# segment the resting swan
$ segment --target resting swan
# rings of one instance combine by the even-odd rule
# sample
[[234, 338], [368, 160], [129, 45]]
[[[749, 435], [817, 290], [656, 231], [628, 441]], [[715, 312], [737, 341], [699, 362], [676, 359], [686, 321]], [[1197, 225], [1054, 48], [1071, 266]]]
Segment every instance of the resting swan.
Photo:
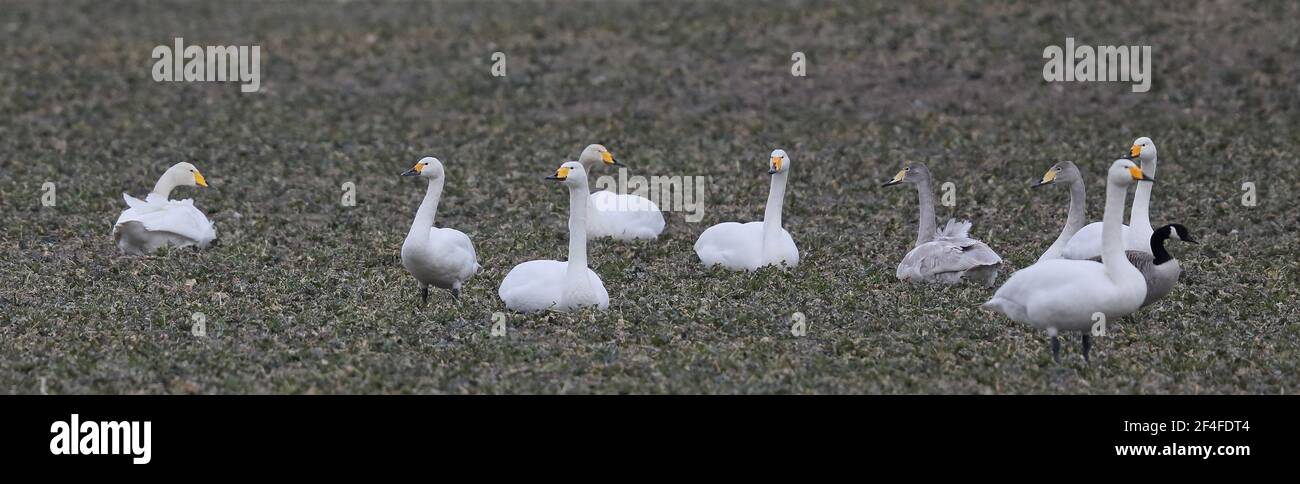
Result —
[[123, 253], [131, 255], [142, 255], [151, 253], [163, 246], [207, 248], [216, 235], [214, 226], [201, 211], [194, 206], [192, 199], [168, 200], [171, 191], [177, 186], [208, 186], [203, 176], [193, 164], [182, 162], [174, 165], [164, 172], [153, 189], [143, 201], [123, 193], [123, 197], [129, 208], [121, 213], [113, 228], [112, 235], [118, 247]]
[[791, 235], [782, 226], [782, 206], [790, 168], [790, 159], [783, 150], [777, 149], [770, 154], [768, 175], [772, 178], [763, 221], [746, 223], [726, 222], [709, 227], [699, 237], [693, 248], [705, 266], [720, 265], [727, 269], [753, 271], [763, 266], [770, 265], [792, 268], [799, 264], [799, 252]]
[[[1168, 253], [1165, 247], [1165, 241], [1170, 238], [1191, 243], [1197, 243], [1183, 225], [1177, 224], [1170, 224], [1154, 230], [1151, 240], [1151, 252], [1132, 250], [1127, 250], [1126, 255], [1129, 261], [1142, 272], [1147, 288], [1147, 294], [1141, 306], [1145, 307], [1163, 298], [1169, 294], [1181, 275], [1181, 268], [1179, 262]], [[1094, 260], [1100, 261], [1100, 257]]]
[[1107, 321], [1114, 321], [1135, 311], [1142, 305], [1148, 291], [1142, 274], [1125, 256], [1120, 229], [1128, 187], [1137, 181], [1155, 181], [1146, 176], [1140, 168], [1126, 158], [1114, 162], [1109, 170], [1103, 224], [1103, 250], [1101, 263], [1085, 260], [1056, 259], [1039, 262], [1014, 273], [982, 307], [1005, 315], [1015, 321], [1046, 329], [1051, 339], [1053, 358], [1059, 362], [1059, 348], [1058, 331], [1084, 331], [1082, 343], [1085, 361], [1089, 360], [1090, 338], [1089, 331], [1095, 322], [1094, 313], [1101, 313]]
[[933, 194], [930, 187], [931, 177], [926, 167], [919, 163], [913, 163], [898, 172], [894, 178], [881, 186], [885, 187], [905, 183], [914, 184], [918, 189], [920, 213], [916, 245], [905, 257], [896, 270], [896, 278], [911, 282], [931, 282], [954, 284], [966, 279], [977, 281], [987, 286], [993, 286], [1001, 261], [1000, 257], [984, 243], [969, 237], [970, 221], [959, 222], [951, 218], [942, 230], [936, 229]]
[[[1149, 241], [1153, 231], [1150, 221], [1149, 211], [1153, 185], [1138, 183], [1131, 211], [1129, 225], [1122, 225], [1123, 238], [1127, 250], [1138, 250], [1146, 252], [1150, 250]], [[1100, 256], [1102, 244], [1101, 223], [1093, 223], [1086, 226], [1073, 236], [1062, 252], [1063, 257], [1069, 259], [1090, 259]], [[1148, 137], [1141, 137], [1134, 141], [1129, 154], [1123, 158], [1140, 160], [1142, 170], [1149, 177], [1155, 177], [1157, 165], [1157, 151], [1153, 142]]]
[[[587, 230], [589, 238], [611, 237], [618, 240], [655, 239], [665, 228], [665, 221], [662, 213], [657, 205], [647, 198], [631, 194], [617, 194], [611, 191], [602, 190], [591, 193], [588, 213]], [[584, 170], [590, 174], [597, 165], [608, 165], [622, 168], [626, 166], [616, 160], [605, 146], [598, 144], [591, 144], [584, 149], [578, 160], [584, 166]]]
[[444, 167], [437, 158], [425, 157], [418, 161], [413, 168], [402, 173], [402, 177], [415, 176], [429, 178], [428, 188], [401, 249], [401, 258], [404, 268], [419, 281], [422, 305], [426, 304], [430, 285], [451, 291], [453, 298], [458, 298], [462, 285], [480, 270], [473, 244], [467, 235], [454, 229], [432, 227], [445, 181]]
[[499, 295], [508, 309], [524, 312], [551, 309], [570, 311], [585, 306], [594, 306], [600, 310], [608, 309], [609, 297], [599, 275], [587, 267], [586, 230], [589, 191], [587, 175], [580, 162], [566, 162], [559, 167], [555, 174], [546, 178], [559, 181], [568, 186], [570, 192], [569, 239], [569, 257], [567, 262], [551, 260], [535, 260], [522, 263], [514, 267], [506, 276], [499, 287]]

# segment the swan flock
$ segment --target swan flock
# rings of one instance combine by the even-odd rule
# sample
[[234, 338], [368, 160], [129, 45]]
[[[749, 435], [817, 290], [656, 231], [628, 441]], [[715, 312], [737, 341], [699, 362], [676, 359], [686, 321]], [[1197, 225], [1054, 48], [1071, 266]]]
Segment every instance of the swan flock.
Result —
[[[1059, 235], [1044, 237], [1045, 248], [1033, 263], [1012, 273], [981, 307], [1018, 323], [1047, 331], [1053, 358], [1059, 361], [1061, 333], [1081, 333], [1083, 359], [1088, 362], [1097, 320], [1119, 320], [1170, 295], [1183, 269], [1165, 247], [1168, 240], [1196, 243], [1186, 226], [1174, 223], [1152, 228], [1151, 211], [1158, 151], [1150, 138], [1141, 137], [1105, 171], [1105, 202], [1101, 221], [1089, 223], [1086, 196], [1087, 169], [1069, 160], [1054, 164], [1031, 187], [1065, 186], [1069, 190], [1066, 216]], [[567, 249], [562, 260], [541, 259], [520, 261], [500, 279], [497, 295], [505, 309], [518, 312], [608, 310], [612, 297], [599, 272], [601, 263], [589, 259], [588, 244], [595, 244], [594, 255], [605, 253], [609, 244], [628, 243], [646, 247], [665, 246], [665, 215], [656, 202], [642, 196], [592, 190], [594, 171], [629, 170], [603, 144], [589, 144], [574, 161], [564, 162], [537, 183], [540, 194], [544, 183], [562, 187], [567, 194]], [[972, 235], [973, 221], [951, 218], [939, 225], [930, 170], [924, 163], [909, 163], [881, 186], [911, 185], [918, 192], [916, 238], [899, 260], [895, 275], [899, 281], [950, 285], [968, 282], [994, 288], [1004, 261], [989, 245]], [[769, 270], [798, 272], [804, 257], [793, 233], [810, 215], [797, 212], [794, 225], [783, 218], [793, 173], [793, 157], [780, 148], [768, 155], [764, 169], [741, 175], [758, 177], [765, 173], [769, 189], [760, 220], [745, 222], [721, 222], [700, 231], [692, 248], [701, 267], [746, 272]], [[460, 304], [460, 294], [485, 276], [471, 234], [435, 223], [449, 175], [454, 181], [455, 167], [427, 155], [400, 176], [425, 180], [425, 190], [399, 251], [401, 265], [417, 284], [420, 307], [428, 305], [431, 285], [452, 296], [445, 304]], [[112, 226], [112, 238], [119, 251], [128, 256], [152, 256], [164, 248], [210, 249], [217, 236], [215, 226], [191, 199], [171, 200], [171, 193], [181, 187], [207, 188], [208, 181], [195, 165], [182, 161], [165, 170], [144, 199], [122, 194], [127, 207]], [[1128, 224], [1123, 220], [1130, 187], [1136, 190]], [[612, 288], [619, 299], [634, 289], [621, 287], [616, 277]], [[705, 277], [730, 277], [707, 271]]]

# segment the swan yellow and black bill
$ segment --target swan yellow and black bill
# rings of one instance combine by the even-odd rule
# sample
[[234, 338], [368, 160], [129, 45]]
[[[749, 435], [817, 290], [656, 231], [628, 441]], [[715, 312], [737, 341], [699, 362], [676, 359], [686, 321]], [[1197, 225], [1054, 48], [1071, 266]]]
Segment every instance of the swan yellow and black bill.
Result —
[[900, 183], [904, 181], [906, 174], [906, 169], [899, 171], [891, 180], [881, 185], [883, 187], [895, 185]]
[[1043, 176], [1040, 181], [1034, 184], [1035, 187], [1047, 185], [1052, 184], [1055, 182], [1057, 175], [1057, 170], [1053, 168], [1047, 171]]
[[605, 151], [601, 153], [602, 160], [605, 164], [620, 167], [624, 167], [625, 165], [616, 160], [613, 156], [611, 152]]
[[1137, 144], [1131, 146], [1128, 158], [1131, 159], [1138, 158], [1141, 154], [1141, 146]]
[[423, 168], [423, 164], [417, 162], [414, 167], [400, 174], [400, 176], [416, 176], [421, 174]]
[[546, 179], [553, 180], [562, 181], [566, 180], [569, 174], [570, 168], [562, 166], [558, 168], [555, 174], [550, 176], [546, 177]]
[[193, 175], [195, 182], [198, 186], [205, 187], [209, 187], [204, 177], [197, 169], [193, 171]]
[[1139, 167], [1135, 166], [1129, 168], [1129, 171], [1134, 180], [1143, 181], [1155, 182], [1154, 178], [1147, 177]]
[[782, 163], [782, 157], [778, 156], [770, 158], [771, 165], [771, 169], [769, 170], [769, 174], [775, 174], [780, 172]]

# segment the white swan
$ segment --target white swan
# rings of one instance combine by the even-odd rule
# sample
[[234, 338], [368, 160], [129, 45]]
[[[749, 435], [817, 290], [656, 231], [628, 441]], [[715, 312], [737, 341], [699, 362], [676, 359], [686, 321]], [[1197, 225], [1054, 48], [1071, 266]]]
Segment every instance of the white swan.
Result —
[[467, 235], [454, 229], [433, 227], [434, 221], [445, 180], [445, 170], [438, 158], [426, 157], [418, 161], [412, 169], [402, 172], [401, 176], [417, 176], [429, 179], [428, 188], [401, 249], [402, 266], [420, 282], [422, 305], [427, 304], [429, 285], [452, 291], [453, 298], [457, 298], [464, 283], [480, 270], [474, 246]]
[[[1128, 225], [1122, 225], [1122, 239], [1127, 250], [1137, 250], [1150, 253], [1150, 240], [1153, 230], [1150, 222], [1149, 211], [1153, 185], [1138, 183]], [[1092, 223], [1079, 230], [1064, 248], [1062, 254], [1064, 258], [1083, 260], [1100, 256], [1102, 249], [1102, 230], [1101, 223]], [[1126, 159], [1139, 159], [1142, 171], [1149, 177], [1155, 178], [1157, 163], [1157, 150], [1153, 142], [1148, 137], [1142, 137], [1135, 140]]]
[[580, 162], [566, 162], [548, 179], [562, 181], [570, 190], [569, 241], [569, 257], [567, 262], [551, 260], [537, 260], [521, 263], [510, 271], [500, 285], [499, 295], [508, 309], [524, 312], [551, 309], [569, 311], [585, 306], [594, 306], [601, 310], [609, 308], [609, 296], [599, 276], [587, 266], [586, 235], [586, 223], [589, 192], [586, 172]]
[[1001, 263], [1001, 258], [983, 242], [970, 238], [968, 234], [971, 226], [969, 221], [959, 222], [951, 218], [943, 229], [937, 231], [933, 195], [930, 186], [931, 178], [927, 168], [923, 164], [913, 163], [898, 172], [894, 178], [881, 186], [885, 187], [905, 183], [915, 184], [918, 191], [920, 216], [916, 245], [904, 258], [896, 270], [896, 278], [911, 282], [933, 282], [951, 284], [959, 283], [963, 279], [973, 280], [990, 287], [994, 282]]
[[771, 153], [768, 172], [771, 177], [771, 184], [763, 221], [746, 223], [726, 222], [709, 227], [699, 237], [694, 246], [695, 251], [704, 265], [709, 266], [717, 264], [732, 270], [755, 270], [766, 265], [783, 266], [790, 269], [799, 265], [799, 252], [791, 235], [782, 226], [782, 207], [790, 166], [790, 159], [783, 150], [777, 149]]
[[182, 162], [174, 165], [164, 172], [153, 189], [143, 201], [123, 193], [123, 197], [129, 208], [121, 213], [113, 228], [112, 235], [119, 249], [125, 254], [136, 255], [150, 254], [162, 246], [207, 248], [216, 235], [214, 226], [201, 211], [194, 206], [192, 199], [168, 200], [171, 191], [177, 186], [208, 186], [202, 174], [190, 163]]
[[1106, 321], [1114, 321], [1137, 310], [1142, 305], [1147, 293], [1146, 282], [1141, 272], [1128, 261], [1119, 229], [1121, 224], [1128, 186], [1138, 181], [1155, 181], [1146, 176], [1140, 168], [1126, 158], [1113, 163], [1108, 173], [1105, 211], [1103, 218], [1103, 248], [1102, 261], [1056, 259], [1039, 262], [1014, 273], [982, 307], [1005, 315], [1015, 321], [1046, 329], [1051, 339], [1053, 358], [1059, 362], [1058, 331], [1083, 331], [1083, 357], [1088, 360], [1091, 340], [1088, 332], [1096, 321], [1095, 314], [1101, 313]]
[[[602, 190], [591, 193], [587, 225], [587, 230], [589, 238], [611, 237], [617, 240], [654, 239], [662, 232], [665, 226], [665, 221], [662, 213], [657, 205], [647, 198], [631, 194], [617, 194], [610, 191]], [[622, 168], [626, 166], [617, 161], [605, 146], [598, 144], [591, 144], [583, 150], [578, 160], [589, 174], [593, 172], [593, 168], [599, 165], [608, 165]]]

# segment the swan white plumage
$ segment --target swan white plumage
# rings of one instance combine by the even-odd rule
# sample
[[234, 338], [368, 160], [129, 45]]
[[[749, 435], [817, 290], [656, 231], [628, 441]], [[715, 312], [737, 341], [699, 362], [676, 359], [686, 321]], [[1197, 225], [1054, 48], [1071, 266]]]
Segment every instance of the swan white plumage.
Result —
[[145, 199], [140, 200], [123, 193], [128, 209], [122, 212], [113, 227], [112, 235], [121, 252], [131, 255], [142, 255], [151, 253], [163, 246], [207, 248], [216, 236], [214, 226], [202, 212], [195, 207], [192, 199], [168, 200], [171, 191], [178, 186], [191, 186], [208, 187], [206, 180], [195, 166], [185, 161], [174, 165], [164, 172]]
[[471, 240], [465, 233], [449, 228], [438, 228], [433, 226], [445, 179], [444, 167], [438, 158], [426, 157], [418, 161], [415, 166], [400, 175], [428, 178], [428, 188], [401, 249], [401, 260], [404, 267], [420, 284], [422, 304], [427, 304], [429, 285], [450, 290], [454, 298], [458, 298], [462, 285], [481, 269]]
[[521, 263], [510, 271], [500, 285], [499, 295], [508, 309], [524, 312], [551, 309], [570, 311], [586, 306], [593, 306], [601, 310], [609, 308], [609, 296], [599, 276], [587, 266], [586, 233], [589, 190], [586, 172], [580, 162], [566, 162], [559, 167], [554, 175], [546, 178], [564, 183], [570, 191], [568, 262], [549, 260], [537, 260]]
[[[610, 237], [619, 240], [654, 239], [662, 232], [665, 226], [664, 217], [658, 206], [649, 199], [633, 194], [620, 194], [605, 190], [591, 192], [589, 199], [590, 203], [587, 218], [587, 233], [590, 238]], [[584, 167], [586, 173], [591, 174], [596, 166], [604, 165], [625, 168], [625, 165], [616, 160], [608, 149], [600, 144], [591, 144], [582, 151], [578, 160]]]
[[919, 219], [916, 245], [906, 255], [896, 270], [896, 278], [911, 282], [932, 282], [950, 284], [958, 283], [965, 279], [973, 280], [988, 286], [994, 284], [1002, 259], [983, 242], [969, 237], [970, 221], [958, 222], [951, 218], [943, 229], [936, 229], [933, 194], [930, 187], [931, 176], [924, 164], [912, 163], [896, 174], [894, 178], [881, 186], [885, 187], [909, 182], [917, 187], [919, 202]]
[[[1149, 183], [1139, 183], [1136, 189], [1131, 211], [1129, 225], [1121, 225], [1122, 235], [1127, 250], [1137, 250], [1150, 253], [1150, 238], [1154, 231], [1150, 221], [1150, 205], [1153, 186]], [[1090, 259], [1100, 256], [1102, 249], [1102, 224], [1098, 222], [1087, 225], [1079, 230], [1062, 250], [1063, 258], [1081, 260]], [[1126, 159], [1136, 159], [1140, 161], [1140, 167], [1147, 176], [1155, 178], [1157, 166], [1157, 148], [1148, 137], [1142, 137], [1135, 140]]]
[[772, 179], [763, 221], [746, 223], [726, 222], [709, 227], [699, 237], [693, 248], [705, 266], [720, 265], [728, 269], [752, 271], [767, 265], [781, 266], [792, 268], [799, 264], [799, 252], [791, 235], [782, 226], [782, 208], [790, 167], [790, 159], [783, 150], [778, 149], [771, 152], [768, 172]]
[[1051, 338], [1053, 358], [1059, 362], [1058, 331], [1083, 331], [1083, 355], [1087, 361], [1091, 342], [1089, 333], [1100, 312], [1104, 321], [1114, 321], [1139, 309], [1146, 298], [1147, 286], [1142, 273], [1126, 257], [1119, 229], [1129, 186], [1138, 181], [1154, 181], [1130, 160], [1122, 159], [1114, 162], [1109, 170], [1105, 205], [1102, 262], [1083, 260], [1054, 259], [1036, 263], [1013, 274], [982, 307], [1005, 315], [1015, 321], [1045, 329]]

